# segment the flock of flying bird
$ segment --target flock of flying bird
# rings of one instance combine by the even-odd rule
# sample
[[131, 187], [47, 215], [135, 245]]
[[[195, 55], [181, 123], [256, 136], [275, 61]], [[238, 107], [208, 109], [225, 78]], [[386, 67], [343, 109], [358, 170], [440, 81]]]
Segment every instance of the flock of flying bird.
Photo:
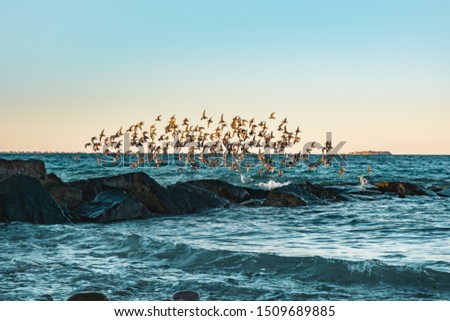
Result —
[[[331, 142], [327, 142], [322, 149], [322, 158], [314, 162], [309, 162], [309, 155], [314, 147], [314, 142], [306, 150], [305, 154], [300, 153], [289, 154], [285, 151], [289, 147], [293, 147], [299, 143], [301, 131], [298, 126], [295, 130], [289, 130], [287, 117], [277, 122], [274, 112], [269, 115], [268, 120], [257, 121], [253, 118], [248, 120], [237, 116], [233, 117], [230, 122], [225, 121], [223, 113], [219, 120], [215, 123], [205, 110], [200, 117], [200, 123], [193, 123], [186, 117], [179, 123], [174, 115], [169, 118], [167, 123], [163, 124], [162, 115], [157, 116], [152, 124], [145, 128], [143, 120], [126, 128], [121, 127], [116, 133], [107, 136], [104, 130], [85, 144], [85, 148], [91, 147], [94, 153], [102, 153], [113, 162], [129, 160], [130, 166], [134, 168], [147, 164], [157, 167], [163, 164], [170, 147], [176, 161], [186, 168], [197, 170], [202, 164], [211, 168], [220, 167], [226, 167], [239, 173], [248, 172], [253, 168], [257, 168], [260, 175], [276, 173], [281, 177], [285, 170], [297, 165], [301, 161], [307, 164], [310, 171], [322, 165], [330, 165], [335, 155], [327, 155], [332, 148]], [[345, 169], [341, 162], [339, 176], [343, 176]], [[158, 125], [162, 125], [164, 131], [158, 132]], [[106, 159], [98, 157], [97, 161], [101, 163]], [[251, 155], [256, 154], [257, 158]], [[180, 171], [184, 170], [181, 166]]]

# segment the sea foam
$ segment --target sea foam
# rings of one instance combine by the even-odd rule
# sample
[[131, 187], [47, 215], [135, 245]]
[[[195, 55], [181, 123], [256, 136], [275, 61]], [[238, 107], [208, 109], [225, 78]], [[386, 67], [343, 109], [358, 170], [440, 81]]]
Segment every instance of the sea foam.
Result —
[[255, 184], [259, 187], [260, 187], [265, 190], [272, 190], [279, 187], [286, 186], [292, 183], [290, 181], [282, 183], [277, 182], [271, 179], [269, 182], [265, 183], [261, 183]]

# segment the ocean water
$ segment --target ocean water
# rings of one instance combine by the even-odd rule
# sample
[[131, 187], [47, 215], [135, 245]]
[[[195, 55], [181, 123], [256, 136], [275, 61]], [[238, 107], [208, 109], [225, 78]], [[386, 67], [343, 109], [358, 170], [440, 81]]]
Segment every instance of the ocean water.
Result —
[[[230, 208], [206, 210], [192, 215], [159, 217], [147, 220], [100, 224], [35, 225], [24, 223], [0, 224], [1, 245], [0, 258], [0, 300], [37, 300], [50, 297], [56, 300], [66, 300], [72, 293], [84, 291], [101, 291], [113, 300], [162, 300], [181, 290], [196, 290], [203, 300], [450, 300], [450, 198], [416, 196], [403, 199], [392, 195], [384, 195], [374, 199], [292, 208], [250, 207], [234, 206]], [[399, 180], [417, 183], [429, 188], [450, 189], [450, 156], [348, 156], [347, 171], [340, 180], [338, 166], [321, 167], [311, 172], [303, 164], [293, 168], [280, 177], [259, 177], [255, 171], [247, 174], [256, 180], [249, 185], [266, 183], [271, 179], [281, 183], [299, 183], [307, 181], [360, 189], [358, 175], [364, 175], [370, 182]], [[2, 158], [37, 158], [45, 161], [47, 169], [67, 181], [134, 171], [128, 167], [99, 167], [94, 155], [80, 155], [80, 162], [75, 162], [72, 155], [55, 154], [25, 155], [4, 154]], [[165, 186], [180, 181], [213, 177], [241, 185], [239, 175], [226, 169], [204, 170], [179, 172], [177, 166], [169, 165], [161, 168], [140, 168]], [[368, 163], [373, 168], [373, 173], [367, 173]]]

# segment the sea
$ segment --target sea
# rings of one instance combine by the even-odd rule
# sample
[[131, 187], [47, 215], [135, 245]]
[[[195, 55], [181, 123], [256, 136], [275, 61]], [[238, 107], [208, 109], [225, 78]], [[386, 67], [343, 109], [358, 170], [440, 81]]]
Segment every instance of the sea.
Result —
[[[0, 300], [65, 300], [73, 293], [91, 291], [103, 292], [112, 300], [163, 300], [182, 290], [197, 291], [204, 300], [450, 300], [450, 198], [435, 196], [412, 196], [404, 198], [387, 194], [372, 198], [326, 204], [287, 208], [234, 206], [224, 209], [212, 209], [189, 215], [157, 217], [145, 220], [128, 221], [105, 224], [87, 224], [37, 225], [17, 222], [0, 224]], [[271, 180], [278, 184], [314, 183], [363, 189], [357, 176], [364, 176], [369, 182], [406, 181], [434, 189], [450, 189], [450, 156], [398, 155], [378, 155], [374, 156], [348, 156], [345, 161], [346, 173], [339, 179], [339, 164], [310, 169], [302, 163], [284, 171], [283, 175], [260, 176], [255, 170], [245, 174], [255, 180], [246, 186], [264, 186]], [[195, 179], [216, 178], [238, 185], [243, 185], [238, 173], [222, 168], [201, 167], [195, 171], [170, 162], [166, 166], [134, 168], [127, 166], [99, 166], [94, 154], [0, 154], [1, 159], [40, 159], [45, 162], [48, 173], [54, 173], [65, 181], [143, 171], [164, 186]], [[370, 164], [372, 172], [366, 171]]]

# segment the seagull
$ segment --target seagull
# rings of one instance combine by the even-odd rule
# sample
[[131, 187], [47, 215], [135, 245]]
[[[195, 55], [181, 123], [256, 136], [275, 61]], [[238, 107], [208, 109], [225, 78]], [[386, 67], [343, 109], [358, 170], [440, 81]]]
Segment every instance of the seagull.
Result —
[[369, 164], [367, 169], [368, 173], [371, 173], [372, 171], [370, 164]]
[[358, 176], [358, 177], [360, 180], [360, 184], [363, 186], [369, 184], [369, 181], [362, 176]]
[[244, 184], [250, 184], [248, 183], [253, 182], [253, 179], [249, 177], [247, 177], [242, 174], [240, 175], [241, 181]]
[[275, 112], [272, 112], [269, 117], [269, 119], [275, 119], [274, 114], [275, 116]]
[[162, 115], [160, 115], [156, 117], [155, 121], [161, 121], [161, 119]]

